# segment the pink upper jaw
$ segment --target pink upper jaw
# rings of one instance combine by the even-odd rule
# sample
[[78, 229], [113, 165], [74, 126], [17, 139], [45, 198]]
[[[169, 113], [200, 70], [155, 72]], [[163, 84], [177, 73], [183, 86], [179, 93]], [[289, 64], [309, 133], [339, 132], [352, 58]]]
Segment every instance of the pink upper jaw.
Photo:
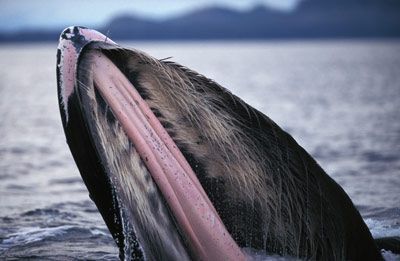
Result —
[[[134, 87], [111, 61], [105, 55], [101, 55], [94, 62], [93, 79], [103, 98], [112, 109], [125, 132], [137, 150], [167, 202], [192, 251], [198, 260], [246, 260], [245, 256], [230, 235], [190, 166], [172, 139]], [[115, 43], [97, 31], [79, 27], [69, 27], [62, 33], [58, 48], [61, 53], [60, 59], [57, 65], [60, 73], [61, 97], [66, 117], [68, 122], [68, 99], [74, 91], [78, 58], [83, 47], [93, 41], [102, 41], [113, 44]], [[112, 93], [109, 86], [114, 86]]]
[[67, 106], [69, 97], [73, 93], [74, 89], [75, 81], [76, 77], [77, 63], [80, 53], [84, 46], [93, 41], [100, 41], [109, 43], [117, 45], [116, 43], [102, 34], [94, 30], [82, 27], [72, 26], [67, 28], [61, 33], [58, 46], [58, 52], [60, 52], [60, 56], [57, 62], [57, 66], [60, 74], [60, 81], [62, 102], [65, 114], [68, 122], [68, 113]]

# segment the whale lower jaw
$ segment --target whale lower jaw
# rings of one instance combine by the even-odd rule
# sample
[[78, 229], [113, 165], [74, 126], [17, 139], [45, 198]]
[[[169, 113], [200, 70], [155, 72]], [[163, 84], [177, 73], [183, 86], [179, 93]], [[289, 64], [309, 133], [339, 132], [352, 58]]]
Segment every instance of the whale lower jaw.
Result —
[[107, 61], [106, 66], [116, 67], [106, 57], [97, 51], [89, 52], [83, 54], [79, 65], [78, 74], [79, 87], [77, 91], [83, 105], [83, 117], [86, 121], [89, 133], [95, 137], [94, 143], [95, 149], [99, 156], [101, 163], [104, 167], [106, 176], [109, 181], [114, 200], [118, 203], [114, 210], [120, 215], [121, 230], [115, 233], [122, 233], [121, 251], [124, 257], [142, 257], [148, 260], [159, 260], [165, 258], [169, 260], [190, 260], [190, 254], [186, 249], [185, 239], [181, 237], [176, 227], [174, 219], [170, 212], [162, 195], [138, 151], [138, 147], [129, 138], [114, 112], [122, 109], [111, 109], [101, 92], [103, 87], [111, 87], [119, 96], [118, 87], [112, 80], [119, 81], [116, 75], [124, 79], [120, 73], [116, 73], [113, 78], [108, 78], [101, 81], [97, 78], [97, 73], [93, 69], [99, 65], [93, 62], [93, 55], [101, 56]]
[[[190, 166], [185, 159], [172, 139], [131, 83], [110, 59], [99, 51], [95, 50], [86, 52], [81, 59], [86, 67], [92, 68], [89, 74], [92, 81], [82, 86], [94, 86], [94, 92], [98, 92], [107, 105], [121, 127], [118, 134], [114, 140], [121, 136], [122, 142], [116, 146], [117, 150], [127, 144], [132, 144], [135, 149], [133, 165], [131, 164], [122, 172], [120, 158], [129, 161], [130, 157], [116, 157], [110, 149], [109, 133], [105, 131], [110, 124], [101, 119], [90, 110], [86, 118], [97, 118], [95, 131], [99, 134], [102, 145], [101, 150], [108, 154], [104, 159], [110, 165], [117, 163], [117, 168], [110, 172], [111, 177], [115, 177], [114, 184], [123, 195], [118, 194], [118, 198], [125, 198], [121, 204], [123, 206], [128, 205], [132, 206], [127, 214], [134, 224], [143, 222], [137, 220], [138, 211], [133, 210], [140, 204], [147, 204], [139, 207], [147, 217], [151, 213], [152, 224], [142, 224], [143, 228], [153, 227], [154, 234], [163, 235], [167, 238], [162, 239], [160, 244], [169, 244], [165, 248], [172, 252], [174, 258], [182, 258], [183, 244], [179, 244], [179, 237], [171, 223], [162, 225], [162, 220], [166, 220], [167, 212], [162, 210], [162, 216], [157, 215], [154, 210], [158, 210], [163, 202], [160, 194], [150, 180], [154, 180], [170, 210], [177, 225], [194, 256], [203, 260], [218, 259], [239, 260], [244, 258], [243, 254], [229, 234]], [[144, 196], [151, 198], [158, 198], [157, 202], [150, 200], [140, 200]], [[90, 93], [91, 98], [96, 98], [96, 94]], [[134, 176], [143, 175], [144, 180]], [[147, 191], [137, 188], [142, 185]], [[153, 240], [148, 240], [150, 244], [154, 244]], [[147, 177], [150, 172], [151, 178]], [[136, 171], [139, 167], [140, 171]]]
[[[69, 118], [70, 106], [77, 106], [81, 114], [78, 118], [82, 120], [88, 134], [92, 146], [104, 173], [102, 177], [112, 193], [112, 204], [119, 227], [111, 230], [122, 252], [121, 256], [145, 257], [150, 260], [161, 259], [186, 260], [190, 257], [202, 260], [244, 260], [245, 256], [230, 235], [190, 166], [172, 139], [135, 88], [114, 62], [96, 46], [96, 42], [80, 44], [77, 55], [68, 49], [69, 60], [64, 57], [59, 76], [60, 100], [65, 112], [64, 125], [66, 130], [75, 119]], [[66, 78], [65, 68], [73, 68], [67, 61], [77, 62], [76, 74], [71, 75], [76, 78], [73, 91], [70, 88], [71, 80]], [[102, 205], [96, 198], [97, 189], [95, 185], [85, 180], [86, 185], [96, 192], [91, 194], [97, 206]], [[118, 49], [117, 45], [100, 43], [104, 49]], [[85, 38], [85, 29], [80, 28], [73, 33], [80, 35]], [[76, 45], [64, 39], [66, 48]], [[82, 176], [93, 175], [87, 172], [81, 171]], [[110, 221], [110, 217], [105, 217], [106, 223]], [[72, 139], [69, 146], [77, 141]], [[74, 156], [79, 166], [79, 159]], [[78, 37], [68, 35], [73, 39]]]

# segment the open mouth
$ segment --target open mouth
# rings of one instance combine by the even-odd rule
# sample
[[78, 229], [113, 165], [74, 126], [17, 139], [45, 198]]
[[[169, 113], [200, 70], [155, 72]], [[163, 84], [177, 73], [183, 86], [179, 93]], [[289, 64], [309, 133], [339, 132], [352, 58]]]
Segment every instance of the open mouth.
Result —
[[57, 72], [59, 103], [62, 121], [68, 144], [91, 198], [96, 205], [120, 250], [120, 259], [149, 260], [242, 260], [248, 258], [241, 250], [245, 248], [310, 259], [325, 260], [377, 260], [381, 258], [368, 228], [346, 193], [293, 138], [270, 119], [213, 81], [183, 66], [167, 61], [160, 61], [138, 51], [122, 48], [100, 33], [81, 27], [69, 27], [61, 34], [57, 57]]
[[137, 81], [126, 61], [138, 54], [120, 47], [96, 31], [80, 27], [70, 27], [62, 33], [59, 46], [57, 71], [60, 108], [67, 140], [79, 169], [91, 196], [106, 222], [121, 251], [120, 258], [172, 259], [181, 260], [191, 258], [202, 260], [239, 260], [245, 258], [240, 249], [229, 233], [194, 172], [176, 144], [154, 113], [161, 113], [157, 109], [153, 112], [142, 96], [148, 95]]

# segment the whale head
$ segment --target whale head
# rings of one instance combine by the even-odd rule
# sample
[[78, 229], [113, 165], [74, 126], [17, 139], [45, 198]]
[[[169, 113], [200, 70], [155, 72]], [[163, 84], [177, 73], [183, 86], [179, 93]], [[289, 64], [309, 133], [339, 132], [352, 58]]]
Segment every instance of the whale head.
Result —
[[[125, 259], [172, 260], [243, 260], [247, 258], [243, 249], [248, 248], [291, 256], [323, 259], [352, 257], [358, 246], [368, 246], [372, 238], [362, 219], [346, 194], [296, 141], [269, 118], [212, 80], [179, 64], [154, 58], [138, 50], [123, 48], [99, 32], [82, 27], [69, 27], [61, 34], [57, 56], [57, 75], [60, 112], [68, 144], [91, 198], [96, 205], [120, 250], [120, 257]], [[352, 233], [359, 235], [364, 241], [353, 238]]]

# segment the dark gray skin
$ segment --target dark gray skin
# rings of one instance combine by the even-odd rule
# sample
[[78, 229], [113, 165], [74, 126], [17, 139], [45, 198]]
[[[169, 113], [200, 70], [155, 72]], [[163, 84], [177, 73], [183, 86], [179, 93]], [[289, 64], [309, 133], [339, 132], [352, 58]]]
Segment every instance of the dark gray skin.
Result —
[[[69, 119], [67, 123], [64, 111], [60, 109], [69, 146], [90, 194], [120, 249], [120, 257], [124, 258], [158, 260], [163, 259], [180, 260], [194, 257], [177, 228], [161, 195], [144, 165], [113, 115], [112, 110], [97, 92], [90, 74], [91, 50], [99, 50], [111, 59], [137, 89], [178, 146], [193, 169], [228, 230], [239, 246], [301, 258], [323, 260], [382, 260], [381, 255], [368, 229], [357, 210], [345, 192], [292, 137], [267, 117], [213, 81], [180, 65], [166, 61], [159, 61], [143, 53], [100, 42], [94, 42], [84, 46], [79, 59], [75, 90], [68, 102]], [[156, 224], [150, 220], [163, 220], [163, 224]], [[169, 238], [168, 242], [162, 239]]]

